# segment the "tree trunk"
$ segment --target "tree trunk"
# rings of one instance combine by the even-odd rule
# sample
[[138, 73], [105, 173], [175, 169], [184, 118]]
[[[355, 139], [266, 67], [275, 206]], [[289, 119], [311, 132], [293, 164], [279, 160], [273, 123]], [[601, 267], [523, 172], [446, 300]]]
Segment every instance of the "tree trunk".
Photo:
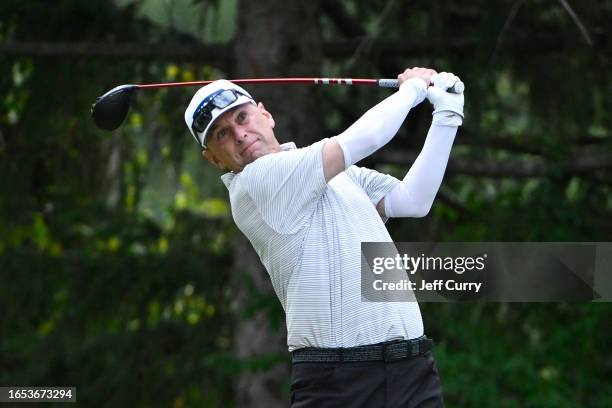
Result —
[[[318, 20], [320, 15], [319, 1], [296, 1], [280, 3], [270, 0], [263, 0], [256, 2], [244, 1], [240, 3], [238, 29], [234, 42], [235, 71], [230, 74], [236, 77], [314, 76], [322, 76], [320, 72], [322, 59]], [[243, 373], [236, 384], [237, 405], [241, 407], [286, 407], [288, 402], [288, 396], [283, 390], [286, 385], [290, 367], [287, 349], [285, 324], [280, 331], [271, 327], [268, 311], [261, 311], [251, 318], [238, 320], [235, 332], [234, 350], [239, 359], [274, 354], [287, 355], [287, 363], [279, 364], [271, 370]], [[299, 148], [322, 138], [322, 122], [318, 107], [315, 87], [304, 85], [259, 85], [247, 87], [257, 101], [262, 101], [275, 120], [275, 133], [280, 143], [295, 141]], [[246, 272], [259, 292], [271, 296], [275, 296], [268, 276], [256, 254], [247, 240], [241, 237], [236, 243], [235, 252], [236, 266], [239, 271]], [[237, 306], [242, 309], [248, 299], [247, 289], [243, 284], [237, 297]]]

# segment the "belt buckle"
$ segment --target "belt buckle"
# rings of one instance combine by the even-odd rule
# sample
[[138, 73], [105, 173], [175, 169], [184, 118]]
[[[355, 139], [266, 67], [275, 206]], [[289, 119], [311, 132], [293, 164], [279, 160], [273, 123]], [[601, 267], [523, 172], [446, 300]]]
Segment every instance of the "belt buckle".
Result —
[[420, 343], [418, 339], [413, 339], [415, 340], [411, 340], [411, 356], [414, 357], [418, 356], [420, 353]]

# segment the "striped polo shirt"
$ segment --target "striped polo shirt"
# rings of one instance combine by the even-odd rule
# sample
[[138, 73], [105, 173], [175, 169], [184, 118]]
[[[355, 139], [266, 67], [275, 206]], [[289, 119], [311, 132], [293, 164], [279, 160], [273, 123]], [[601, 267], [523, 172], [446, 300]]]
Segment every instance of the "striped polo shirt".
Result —
[[228, 189], [233, 219], [238, 227], [250, 241], [270, 276], [275, 291], [286, 313], [289, 352], [304, 347], [350, 347], [377, 343], [390, 340], [415, 338], [423, 335], [423, 324], [417, 301], [393, 302], [370, 302], [361, 299], [361, 242], [393, 242], [375, 206], [400, 180], [369, 169], [352, 166], [326, 183], [323, 170], [322, 149], [328, 138], [306, 147], [297, 149], [292, 142], [281, 145], [282, 151], [263, 156], [248, 165], [239, 173], [226, 173], [221, 178]]

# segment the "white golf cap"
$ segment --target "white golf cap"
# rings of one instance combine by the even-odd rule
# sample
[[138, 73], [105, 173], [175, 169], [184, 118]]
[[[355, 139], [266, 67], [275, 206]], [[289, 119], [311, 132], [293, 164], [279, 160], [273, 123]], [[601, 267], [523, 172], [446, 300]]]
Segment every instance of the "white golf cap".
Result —
[[[191, 100], [185, 112], [184, 119], [191, 134], [202, 147], [206, 148], [206, 134], [217, 118], [227, 111], [239, 105], [246, 103], [255, 103], [251, 95], [241, 87], [227, 80], [222, 79], [213, 82], [199, 89]], [[234, 90], [238, 92], [238, 98], [234, 102], [223, 108], [213, 108], [211, 112], [212, 118], [202, 133], [196, 132], [192, 128], [194, 113], [202, 101], [221, 90]]]

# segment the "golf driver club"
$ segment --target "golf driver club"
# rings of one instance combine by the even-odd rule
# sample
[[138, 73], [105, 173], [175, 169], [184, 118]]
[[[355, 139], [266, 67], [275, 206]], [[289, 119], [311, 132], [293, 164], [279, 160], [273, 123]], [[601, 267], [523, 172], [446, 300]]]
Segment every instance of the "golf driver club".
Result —
[[[215, 81], [207, 81], [180, 82], [170, 83], [146, 84], [136, 85], [130, 84], [117, 86], [96, 99], [91, 109], [91, 115], [96, 125], [101, 129], [111, 131], [117, 129], [124, 121], [128, 113], [133, 94], [140, 89], [152, 89], [189, 86], [203, 86]], [[399, 83], [397, 79], [372, 79], [330, 78], [259, 78], [255, 79], [233, 79], [229, 81], [239, 85], [246, 84], [303, 84], [330, 85], [334, 84], [343, 85], [366, 85], [390, 88], [399, 88]], [[447, 89], [448, 92], [457, 93], [462, 93], [465, 85], [459, 80], [452, 88]]]

